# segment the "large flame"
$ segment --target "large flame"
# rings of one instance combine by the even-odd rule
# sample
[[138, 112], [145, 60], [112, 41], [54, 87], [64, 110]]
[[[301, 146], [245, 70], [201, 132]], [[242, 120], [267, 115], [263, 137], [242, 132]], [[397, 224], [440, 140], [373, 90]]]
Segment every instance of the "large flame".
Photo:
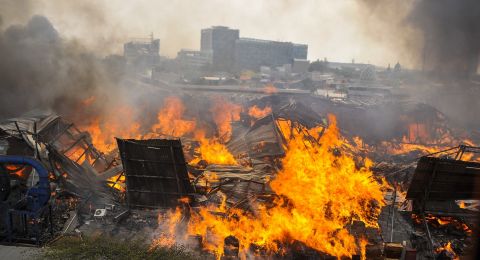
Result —
[[138, 139], [142, 137], [142, 133], [140, 131], [140, 124], [135, 120], [134, 116], [133, 109], [127, 106], [124, 106], [117, 109], [113, 115], [108, 115], [98, 116], [90, 120], [90, 122], [86, 125], [80, 125], [80, 129], [89, 133], [95, 148], [104, 153], [109, 153], [113, 151], [117, 148], [115, 140], [115, 137]]
[[219, 136], [223, 142], [227, 142], [230, 138], [232, 133], [232, 129], [231, 122], [240, 120], [240, 115], [242, 108], [240, 105], [232, 103], [224, 99], [223, 97], [218, 96], [214, 98], [213, 105], [210, 110], [214, 121], [217, 126]]
[[180, 98], [172, 96], [164, 99], [164, 105], [158, 113], [158, 123], [152, 126], [152, 132], [159, 134], [172, 136], [176, 137], [180, 137], [192, 132], [195, 129], [196, 123], [195, 121], [184, 120], [183, 115], [186, 109]]
[[[158, 138], [162, 136], [168, 136], [181, 137], [193, 132], [197, 122], [183, 119], [183, 115], [186, 109], [180, 98], [172, 96], [165, 98], [164, 103], [158, 114], [158, 122], [151, 126], [151, 132], [147, 133], [141, 130], [141, 126], [139, 121], [135, 116], [134, 109], [125, 105], [116, 109], [112, 113], [108, 113], [104, 115], [100, 115], [90, 119], [87, 124], [80, 124], [80, 129], [89, 133], [92, 139], [92, 142], [97, 149], [105, 153], [110, 153], [116, 149], [115, 137], [136, 139], [151, 138]], [[86, 105], [91, 104], [88, 101]]]
[[210, 164], [236, 165], [237, 163], [234, 157], [228, 150], [226, 146], [220, 142], [217, 138], [213, 138], [209, 139], [205, 137], [204, 131], [200, 130], [195, 133], [195, 138], [199, 141], [200, 145], [198, 149], [200, 156], [189, 163], [196, 164], [198, 161], [202, 160], [206, 161], [209, 165]]
[[[312, 248], [339, 257], [365, 252], [365, 240], [358, 240], [348, 232], [347, 228], [354, 220], [363, 221], [368, 227], [377, 227], [377, 217], [383, 204], [383, 191], [386, 187], [383, 181], [377, 182], [369, 169], [370, 161], [365, 159], [365, 166], [358, 168], [353, 157], [333, 151], [343, 143], [337, 128], [335, 118], [331, 117], [331, 124], [322, 136], [319, 137], [321, 128], [293, 130], [287, 148], [286, 156], [282, 160], [283, 168], [269, 185], [278, 196], [270, 206], [258, 204], [255, 214], [234, 208], [227, 210], [225, 200], [218, 206], [201, 207], [198, 212], [192, 211], [187, 230], [189, 235], [198, 235], [202, 237], [203, 247], [212, 252], [219, 258], [224, 254], [224, 239], [232, 235], [239, 240], [241, 257], [245, 258], [251, 244], [258, 246], [271, 253], [281, 253], [283, 245], [299, 241]], [[304, 138], [304, 130], [318, 138], [318, 143]]]

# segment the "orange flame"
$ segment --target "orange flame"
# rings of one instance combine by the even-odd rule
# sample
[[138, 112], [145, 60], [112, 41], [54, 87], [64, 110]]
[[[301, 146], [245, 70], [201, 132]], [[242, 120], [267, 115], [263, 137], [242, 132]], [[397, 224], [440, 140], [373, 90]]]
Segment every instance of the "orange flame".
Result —
[[65, 152], [65, 156], [66, 156], [71, 160], [77, 162], [80, 166], [84, 162], [86, 161], [91, 164], [93, 161], [90, 154], [86, 150], [86, 148], [82, 148], [82, 146], [78, 145], [76, 146], [75, 146], [68, 151]]
[[250, 106], [248, 113], [251, 117], [258, 119], [258, 118], [262, 118], [271, 113], [272, 111], [271, 107], [268, 106], [262, 109], [255, 105], [251, 107]]
[[451, 245], [451, 242], [449, 242], [444, 246], [442, 246], [438, 248], [435, 250], [437, 253], [441, 253], [442, 251], [446, 251], [449, 256], [452, 257], [453, 260], [458, 260], [460, 259], [458, 255], [456, 254]]
[[232, 129], [231, 122], [240, 120], [240, 115], [242, 108], [240, 105], [229, 102], [222, 97], [219, 96], [214, 98], [213, 105], [210, 110], [212, 114], [214, 122], [217, 126], [218, 133], [222, 141], [227, 142], [230, 138], [232, 133]]
[[[335, 119], [331, 117], [331, 124], [323, 136], [318, 136], [319, 129], [304, 129], [293, 131], [285, 158], [282, 161], [283, 168], [271, 183], [271, 188], [278, 196], [270, 207], [259, 203], [256, 215], [233, 207], [227, 211], [225, 197], [219, 207], [213, 206], [201, 207], [198, 213], [192, 212], [188, 225], [188, 235], [201, 235], [204, 248], [214, 253], [219, 259], [224, 253], [224, 239], [229, 236], [233, 236], [239, 240], [241, 257], [245, 259], [250, 246], [254, 244], [263, 248], [269, 252], [279, 252], [281, 244], [299, 241], [310, 247], [337, 257], [345, 256], [350, 257], [354, 254], [365, 252], [366, 241], [358, 241], [348, 232], [347, 226], [355, 220], [363, 221], [367, 226], [378, 227], [377, 220], [381, 207], [385, 205], [382, 192], [387, 188], [385, 183], [376, 181], [369, 169], [371, 162], [365, 159], [365, 167], [357, 168], [354, 159], [346, 154], [334, 154], [333, 149], [342, 145]], [[319, 138], [319, 144], [305, 139], [302, 131], [308, 131]]]
[[[452, 217], [448, 217], [444, 216], [438, 217], [431, 214], [429, 214], [425, 216], [426, 221], [431, 225], [436, 228], [449, 225], [459, 230], [461, 230], [467, 234], [467, 235], [471, 235], [473, 232], [467, 225], [456, 218]], [[416, 222], [414, 223], [418, 224], [422, 223], [422, 219], [417, 215], [416, 214], [412, 214], [412, 219]]]
[[189, 163], [195, 164], [200, 160], [204, 160], [210, 164], [235, 165], [237, 164], [237, 162], [232, 154], [230, 153], [225, 145], [219, 142], [220, 141], [216, 138], [207, 139], [204, 132], [200, 130], [195, 134], [196, 139], [200, 142], [200, 146], [198, 150], [200, 154], [200, 158], [196, 159]]
[[174, 211], [167, 212], [165, 215], [159, 214], [158, 219], [158, 223], [161, 229], [166, 230], [160, 234], [158, 238], [153, 240], [152, 244], [150, 245], [150, 249], [153, 249], [157, 247], [172, 247], [175, 243], [176, 232], [176, 228], [177, 224], [181, 221], [182, 216], [182, 212], [180, 208], [176, 208], [176, 210]]
[[23, 179], [27, 178], [28, 176], [28, 171], [31, 170], [31, 166], [17, 165], [8, 164], [4, 167], [11, 173], [9, 174], [13, 174]]
[[108, 154], [116, 149], [115, 137], [138, 139], [142, 137], [140, 130], [140, 125], [134, 118], [133, 110], [125, 105], [124, 107], [118, 108], [114, 116], [99, 116], [91, 120], [88, 125], [79, 127], [81, 130], [89, 133], [91, 137], [93, 145], [100, 151]]
[[[460, 144], [464, 144], [470, 146], [476, 146], [474, 142], [468, 139], [457, 138], [451, 135], [450, 132], [443, 133], [438, 139], [432, 140], [428, 135], [423, 124], [419, 128], [418, 124], [410, 124], [409, 127], [410, 131], [408, 136], [403, 136], [401, 141], [397, 140], [387, 141], [383, 141], [381, 145], [389, 155], [400, 155], [407, 154], [414, 151], [417, 151], [424, 155], [440, 152], [459, 145]], [[480, 161], [478, 154], [470, 153], [464, 153], [461, 159], [467, 161]], [[416, 129], [416, 132], [412, 131], [410, 128]]]
[[184, 113], [186, 109], [180, 98], [172, 96], [165, 98], [163, 107], [158, 113], [158, 123], [152, 126], [152, 132], [159, 134], [169, 135], [176, 137], [180, 137], [192, 132], [195, 129], [196, 123], [195, 121], [190, 121], [182, 119]]
[[125, 188], [124, 184], [126, 179], [125, 178], [125, 174], [124, 176], [121, 172], [120, 174], [113, 176], [107, 179], [107, 185], [122, 192], [125, 192]]

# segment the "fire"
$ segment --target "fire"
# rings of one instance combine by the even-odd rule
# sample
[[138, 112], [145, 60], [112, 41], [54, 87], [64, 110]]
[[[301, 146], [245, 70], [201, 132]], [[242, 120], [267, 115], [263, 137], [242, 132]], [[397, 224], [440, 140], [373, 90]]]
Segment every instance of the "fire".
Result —
[[113, 176], [107, 179], [107, 185], [122, 192], [125, 192], [125, 185], [124, 187], [125, 179], [125, 175], [121, 173], [120, 174]]
[[87, 149], [80, 147], [82, 146], [74, 146], [74, 147], [69, 150], [70, 151], [65, 152], [65, 154], [70, 160], [74, 161], [80, 165], [87, 160], [90, 164], [92, 163], [92, 159], [90, 155], [86, 150]]
[[271, 85], [267, 85], [263, 88], [263, 92], [266, 94], [274, 94], [278, 93], [278, 89], [275, 86]]
[[117, 109], [114, 116], [109, 116], [107, 115], [94, 117], [87, 126], [80, 126], [80, 129], [89, 133], [91, 137], [93, 145], [100, 151], [107, 154], [110, 153], [116, 149], [115, 137], [138, 139], [142, 137], [140, 130], [140, 124], [134, 119], [133, 110], [126, 106]]
[[450, 148], [450, 146], [429, 145], [410, 143], [406, 143], [402, 142], [398, 143], [394, 142], [388, 142], [384, 141], [386, 142], [382, 142], [382, 145], [387, 148], [386, 149], [388, 154], [393, 155], [400, 155], [409, 153], [413, 151], [419, 151], [423, 154], [430, 154], [438, 152]]
[[205, 187], [207, 192], [209, 192], [212, 190], [212, 186], [215, 186], [219, 181], [220, 180], [218, 176], [215, 172], [205, 171], [199, 179], [198, 178], [197, 184], [203, 187]]
[[189, 163], [196, 164], [200, 160], [205, 160], [207, 163], [212, 164], [235, 165], [237, 164], [237, 162], [232, 154], [228, 150], [226, 146], [220, 142], [217, 138], [213, 138], [209, 139], [205, 137], [204, 131], [198, 131], [196, 134], [196, 138], [199, 142], [200, 146], [198, 150], [200, 154], [200, 157], [195, 159]]
[[150, 249], [153, 249], [157, 247], [170, 247], [174, 245], [176, 241], [175, 238], [176, 225], [181, 221], [182, 217], [182, 212], [180, 208], [176, 208], [176, 210], [174, 211], [167, 212], [165, 215], [159, 214], [158, 219], [158, 223], [160, 227], [159, 229], [164, 231], [159, 234], [158, 238], [154, 239], [151, 245], [150, 244]]
[[185, 204], [191, 203], [190, 202], [190, 198], [188, 197], [183, 197], [177, 200], [180, 201], [178, 202]]
[[[187, 230], [188, 235], [198, 235], [202, 237], [203, 247], [213, 253], [219, 258], [224, 254], [225, 238], [232, 236], [239, 240], [240, 255], [244, 260], [251, 245], [256, 245], [271, 253], [282, 253], [282, 245], [290, 244], [295, 241], [299, 241], [310, 247], [337, 257], [350, 257], [354, 254], [365, 252], [366, 241], [358, 240], [348, 232], [348, 226], [354, 221], [363, 221], [368, 227], [378, 227], [377, 220], [381, 207], [385, 205], [383, 192], [388, 187], [384, 182], [375, 180], [369, 168], [372, 162], [365, 160], [365, 166], [358, 168], [353, 157], [346, 154], [334, 153], [334, 149], [342, 145], [334, 116], [330, 118], [331, 124], [321, 137], [320, 128], [292, 130], [291, 138], [288, 142], [286, 155], [282, 160], [283, 168], [269, 185], [277, 196], [272, 205], [258, 204], [256, 214], [235, 208], [227, 209], [225, 198], [219, 206], [212, 205], [200, 208], [198, 212], [192, 211]], [[317, 137], [318, 143], [304, 138], [303, 131], [307, 131], [313, 136]]]
[[[423, 155], [431, 154], [440, 152], [462, 144], [469, 146], [476, 146], [474, 142], [468, 139], [462, 138], [457, 138], [453, 136], [448, 132], [442, 134], [439, 138], [432, 140], [426, 133], [424, 125], [413, 124], [409, 125], [409, 136], [403, 136], [401, 141], [395, 139], [391, 141], [382, 141], [381, 146], [389, 155], [400, 155], [407, 154], [414, 151], [418, 151]], [[471, 161], [480, 161], [476, 154], [470, 153], [464, 153], [462, 159], [462, 160]], [[416, 131], [411, 130], [411, 128], [415, 129]]]
[[10, 172], [8, 173], [13, 174], [23, 179], [27, 178], [29, 176], [27, 175], [29, 171], [31, 168], [30, 166], [16, 165], [8, 164], [4, 167]]
[[[427, 223], [436, 228], [439, 228], [443, 226], [451, 226], [459, 230], [461, 230], [466, 233], [464, 234], [471, 235], [473, 232], [467, 225], [456, 218], [443, 216], [438, 217], [431, 214], [429, 214], [425, 216]], [[412, 218], [415, 222], [417, 224], [423, 223], [422, 222], [421, 218], [417, 215], [416, 214], [412, 214]]]
[[231, 122], [240, 120], [240, 114], [243, 108], [239, 105], [230, 102], [219, 96], [214, 98], [213, 106], [211, 107], [210, 112], [212, 113], [213, 119], [217, 127], [218, 133], [220, 137], [223, 142], [227, 142], [230, 138], [232, 133], [232, 129]]
[[262, 118], [271, 113], [272, 111], [271, 107], [268, 106], [262, 109], [255, 105], [251, 107], [250, 106], [248, 113], [252, 118], [254, 118], [259, 119], [257, 118]]
[[451, 257], [451, 259], [455, 260], [459, 260], [460, 259], [458, 255], [456, 254], [451, 245], [451, 242], [449, 242], [444, 246], [442, 246], [438, 248], [435, 250], [437, 253], [441, 253], [442, 251], [446, 251], [447, 255]]
[[182, 119], [184, 113], [186, 109], [180, 98], [171, 96], [164, 99], [164, 105], [158, 113], [158, 123], [152, 126], [152, 132], [154, 133], [172, 136], [176, 137], [180, 137], [192, 132], [195, 129], [196, 123], [195, 121], [190, 121]]

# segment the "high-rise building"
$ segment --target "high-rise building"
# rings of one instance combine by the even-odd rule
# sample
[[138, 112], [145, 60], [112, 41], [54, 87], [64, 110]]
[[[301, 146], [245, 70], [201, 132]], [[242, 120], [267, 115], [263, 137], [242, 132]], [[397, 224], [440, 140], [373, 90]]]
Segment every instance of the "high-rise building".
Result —
[[303, 44], [294, 44], [290, 42], [284, 42], [264, 40], [248, 38], [239, 38], [235, 44], [235, 53], [234, 57], [235, 61], [235, 70], [242, 70], [244, 69], [257, 70], [262, 66], [266, 66], [270, 67], [281, 66], [285, 64], [293, 64], [294, 59], [306, 59], [307, 56], [308, 46]]
[[201, 34], [201, 52], [212, 52], [212, 64], [215, 69], [220, 70], [229, 71], [233, 68], [234, 62], [234, 58], [235, 42], [239, 37], [239, 30], [233, 29], [223, 26], [215, 26], [206, 29], [202, 29]]

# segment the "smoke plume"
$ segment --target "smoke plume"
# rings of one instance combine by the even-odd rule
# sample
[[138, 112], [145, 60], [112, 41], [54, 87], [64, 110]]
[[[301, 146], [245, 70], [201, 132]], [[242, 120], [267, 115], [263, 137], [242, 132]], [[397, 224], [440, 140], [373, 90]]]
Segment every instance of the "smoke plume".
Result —
[[476, 0], [425, 0], [417, 2], [410, 15], [411, 24], [422, 31], [424, 38], [423, 58], [425, 63], [425, 69], [433, 72], [438, 76], [457, 79], [462, 78], [467, 78], [477, 72], [478, 60], [480, 53], [480, 1]]
[[19, 115], [33, 109], [53, 109], [61, 113], [67, 113], [76, 106], [76, 104], [96, 93], [102, 85], [106, 89], [112, 84], [107, 76], [100, 60], [86, 50], [77, 42], [64, 40], [53, 26], [48, 19], [42, 16], [34, 16], [24, 25], [13, 25], [0, 32], [0, 82], [2, 89], [2, 95], [0, 95], [0, 117], [10, 117]]

